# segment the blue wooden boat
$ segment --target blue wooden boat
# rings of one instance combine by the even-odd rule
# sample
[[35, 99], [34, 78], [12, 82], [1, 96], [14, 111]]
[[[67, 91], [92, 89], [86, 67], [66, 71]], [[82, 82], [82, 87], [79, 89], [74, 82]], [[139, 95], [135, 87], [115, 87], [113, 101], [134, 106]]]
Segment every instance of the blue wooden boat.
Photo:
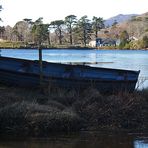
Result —
[[[90, 87], [92, 87], [96, 88], [101, 92], [125, 91], [130, 91], [130, 92], [134, 91], [138, 78], [140, 71], [136, 71], [126, 70], [116, 69], [100, 68], [81, 65], [74, 65], [64, 64], [52, 63], [43, 61], [43, 84], [47, 86], [62, 87], [70, 88], [83, 89]], [[39, 62], [38, 60], [32, 61], [34, 60], [29, 60], [13, 58], [5, 57], [0, 57], [0, 82], [3, 83], [22, 86], [25, 87], [36, 87], [40, 85], [40, 71]]]

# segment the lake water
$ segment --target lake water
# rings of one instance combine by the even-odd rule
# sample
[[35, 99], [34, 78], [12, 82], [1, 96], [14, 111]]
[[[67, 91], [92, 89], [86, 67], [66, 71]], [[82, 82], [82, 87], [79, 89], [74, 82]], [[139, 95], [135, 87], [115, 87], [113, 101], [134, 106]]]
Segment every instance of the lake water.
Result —
[[[53, 49], [51, 50], [43, 50], [43, 60], [45, 61], [61, 63], [68, 63], [68, 62], [81, 64], [79, 63], [86, 63], [91, 66], [100, 67], [113, 68], [122, 69], [137, 70], [141, 70], [139, 79], [138, 86], [140, 85], [140, 88], [147, 88], [148, 86], [148, 50], [99, 50], [72, 50], [74, 49], [62, 50]], [[12, 50], [14, 49], [3, 49], [0, 54], [3, 56], [13, 57], [26, 59], [37, 60], [38, 58], [38, 51], [36, 50], [18, 49]]]
[[18, 139], [12, 138], [7, 139], [1, 138], [0, 143], [0, 148], [148, 148], [148, 134], [132, 133], [124, 134], [126, 133], [115, 133], [115, 134], [103, 132], [82, 132], [77, 134], [57, 135], [51, 136], [47, 138], [16, 138]]

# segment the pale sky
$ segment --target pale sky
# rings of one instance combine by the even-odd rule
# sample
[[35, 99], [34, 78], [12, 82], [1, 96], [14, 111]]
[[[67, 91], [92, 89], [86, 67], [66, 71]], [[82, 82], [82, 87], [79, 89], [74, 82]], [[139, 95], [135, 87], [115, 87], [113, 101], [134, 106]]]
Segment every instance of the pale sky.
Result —
[[71, 14], [75, 15], [79, 18], [85, 15], [87, 15], [90, 19], [94, 16], [98, 17], [102, 17], [106, 19], [119, 14], [141, 14], [147, 12], [148, 12], [148, 0], [0, 0], [0, 5], [2, 5], [3, 9], [0, 13], [0, 18], [2, 18], [3, 22], [0, 22], [1, 27], [3, 24], [4, 26], [9, 25], [13, 27], [14, 26], [16, 22], [23, 20], [25, 18], [29, 18], [33, 20], [33, 21], [39, 18], [39, 17], [43, 17], [44, 19], [43, 18], [44, 23], [49, 23], [52, 21], [60, 19], [64, 19], [67, 15], [71, 15]]

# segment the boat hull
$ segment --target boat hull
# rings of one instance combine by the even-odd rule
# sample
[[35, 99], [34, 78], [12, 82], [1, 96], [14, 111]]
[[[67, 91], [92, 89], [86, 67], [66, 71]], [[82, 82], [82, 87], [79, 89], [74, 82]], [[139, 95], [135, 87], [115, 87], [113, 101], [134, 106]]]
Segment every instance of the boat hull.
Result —
[[[46, 87], [54, 87], [65, 88], [76, 89], [81, 90], [79, 89], [95, 88], [104, 93], [105, 92], [113, 92], [126, 91], [130, 92], [134, 91], [135, 87], [137, 81], [122, 81], [124, 80], [118, 81], [107, 81], [95, 80], [97, 81], [89, 80], [70, 79], [63, 78], [45, 77], [43, 77], [43, 80], [42, 85]], [[0, 81], [1, 83], [15, 86], [28, 87], [39, 87], [40, 85], [40, 76], [35, 74], [29, 74], [17, 72], [8, 71], [4, 70], [0, 70]]]
[[[97, 89], [101, 92], [108, 92], [127, 91], [131, 92], [135, 90], [135, 87], [138, 79], [139, 71], [120, 70], [103, 68], [94, 68], [86, 66], [75, 66], [71, 65], [57, 64], [45, 62], [43, 65], [43, 79], [42, 84], [46, 87], [60, 87], [65, 88], [84, 89], [92, 87]], [[39, 87], [40, 83], [39, 64], [37, 63], [38, 61], [23, 60], [11, 58], [8, 58], [0, 57], [0, 82], [3, 83], [11, 85], [16, 85], [24, 87]], [[20, 65], [24, 64], [24, 63], [30, 67], [32, 66], [31, 70], [27, 70], [25, 66], [25, 71], [20, 70], [21, 66]], [[75, 72], [75, 75], [67, 75], [67, 69], [71, 71], [71, 70]], [[66, 72], [65, 74], [65, 70], [66, 68]], [[3, 65], [6, 64], [6, 66]], [[119, 76], [120, 73], [120, 78]]]

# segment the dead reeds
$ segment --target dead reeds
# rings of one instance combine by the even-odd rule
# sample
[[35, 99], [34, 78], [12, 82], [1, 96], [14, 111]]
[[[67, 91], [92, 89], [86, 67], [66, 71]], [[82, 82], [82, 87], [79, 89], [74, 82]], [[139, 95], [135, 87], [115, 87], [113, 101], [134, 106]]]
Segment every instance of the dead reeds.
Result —
[[71, 90], [65, 89], [52, 89], [44, 91], [44, 94], [39, 92], [38, 90], [32, 90], [20, 88], [8, 87], [4, 86], [0, 86], [0, 133], [22, 134], [29, 135], [47, 135], [53, 132], [61, 132], [78, 131], [88, 129], [130, 129], [148, 129], [148, 90], [137, 91], [133, 93], [128, 93], [126, 92], [107, 95], [103, 95], [99, 93], [96, 89], [90, 88], [86, 90], [82, 91]]

